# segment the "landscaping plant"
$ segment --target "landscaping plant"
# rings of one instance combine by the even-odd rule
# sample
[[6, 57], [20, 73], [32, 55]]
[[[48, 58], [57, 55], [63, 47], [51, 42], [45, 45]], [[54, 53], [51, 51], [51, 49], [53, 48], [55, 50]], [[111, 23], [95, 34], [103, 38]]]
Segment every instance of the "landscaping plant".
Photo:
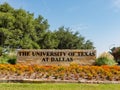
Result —
[[96, 60], [96, 65], [100, 65], [98, 66], [103, 65], [116, 65], [116, 63], [113, 56], [109, 53], [105, 52], [101, 54]]

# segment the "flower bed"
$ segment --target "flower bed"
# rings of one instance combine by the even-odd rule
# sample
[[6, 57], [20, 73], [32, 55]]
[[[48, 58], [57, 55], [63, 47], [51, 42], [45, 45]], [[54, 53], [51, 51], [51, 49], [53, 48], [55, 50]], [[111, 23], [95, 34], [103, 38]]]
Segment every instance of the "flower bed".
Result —
[[4, 64], [0, 64], [0, 79], [8, 79], [6, 80], [10, 79], [15, 80], [32, 79], [47, 80], [92, 80], [107, 81], [105, 80], [110, 81], [120, 81], [120, 67], [118, 66], [81, 66], [77, 65], [63, 66], [47, 66], [31, 65], [23, 65], [15, 64], [17, 65]]

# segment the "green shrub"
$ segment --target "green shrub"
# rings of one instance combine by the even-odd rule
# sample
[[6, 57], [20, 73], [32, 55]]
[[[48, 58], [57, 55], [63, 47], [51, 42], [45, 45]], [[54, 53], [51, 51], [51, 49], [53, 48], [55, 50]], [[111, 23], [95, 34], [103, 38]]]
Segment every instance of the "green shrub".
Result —
[[0, 48], [0, 55], [1, 57], [2, 53], [3, 48], [1, 46]]
[[16, 56], [9, 56], [8, 61], [8, 63], [12, 64], [16, 64]]
[[[16, 55], [15, 51], [9, 51], [11, 52], [6, 51], [3, 53], [2, 51], [2, 55], [0, 57], [0, 63], [3, 64], [9, 63], [10, 64], [16, 64]], [[7, 52], [7, 53], [6, 54], [6, 52]]]
[[0, 63], [4, 64], [7, 63], [8, 63], [9, 56], [6, 54], [2, 54], [2, 56], [0, 56]]
[[103, 53], [98, 57], [96, 61], [96, 65], [100, 65], [98, 66], [103, 65], [116, 65], [116, 63], [113, 56], [109, 53], [103, 52], [105, 53]]

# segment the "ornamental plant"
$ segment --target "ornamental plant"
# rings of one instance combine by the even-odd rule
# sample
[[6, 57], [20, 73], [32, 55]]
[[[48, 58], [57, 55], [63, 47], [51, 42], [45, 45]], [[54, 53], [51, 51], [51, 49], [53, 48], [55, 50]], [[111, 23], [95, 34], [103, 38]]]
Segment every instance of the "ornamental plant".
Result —
[[114, 57], [114, 58], [119, 65], [120, 63], [120, 47], [113, 47], [110, 52]]
[[100, 65], [98, 66], [103, 65], [116, 65], [116, 63], [113, 56], [109, 53], [105, 52], [103, 53], [98, 57], [96, 61], [96, 65]]
[[[108, 80], [111, 81], [120, 81], [120, 67], [118, 66], [109, 66], [105, 65], [101, 66], [78, 66], [74, 65], [70, 66], [47, 66], [31, 65], [15, 64], [16, 65], [6, 64], [0, 64], [0, 79], [4, 79], [3, 78], [8, 80], [9, 79], [15, 80], [30, 79], [48, 80], [92, 80], [97, 81], [95, 80], [104, 81]], [[79, 69], [79, 73], [78, 71]]]

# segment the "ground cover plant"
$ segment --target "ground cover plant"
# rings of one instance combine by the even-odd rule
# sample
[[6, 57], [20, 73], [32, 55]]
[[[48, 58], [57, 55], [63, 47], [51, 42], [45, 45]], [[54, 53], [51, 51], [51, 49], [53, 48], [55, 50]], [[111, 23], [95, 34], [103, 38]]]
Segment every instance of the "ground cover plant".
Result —
[[14, 65], [8, 64], [0, 64], [0, 79], [10, 79], [14, 80], [31, 79], [48, 80], [92, 80], [97, 81], [95, 80], [104, 81], [120, 81], [120, 67], [118, 66], [80, 66], [76, 64], [72, 64], [69, 66], [47, 66], [31, 65], [26, 65], [18, 64]]

